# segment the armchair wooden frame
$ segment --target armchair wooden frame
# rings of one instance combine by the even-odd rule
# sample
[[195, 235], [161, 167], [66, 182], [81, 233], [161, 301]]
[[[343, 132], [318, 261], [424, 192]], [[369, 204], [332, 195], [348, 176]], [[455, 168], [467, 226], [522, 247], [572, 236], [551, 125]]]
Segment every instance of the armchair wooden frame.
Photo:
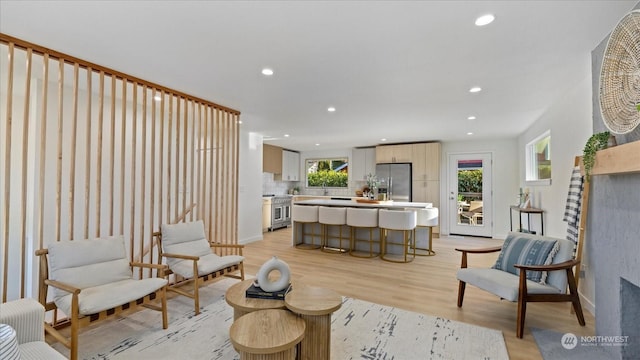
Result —
[[[167, 290], [190, 298], [194, 300], [195, 315], [200, 314], [199, 295], [199, 287], [219, 279], [223, 276], [244, 280], [245, 276], [243, 262], [226, 267], [205, 275], [197, 276], [198, 272], [198, 262], [200, 258], [197, 256], [186, 255], [180, 254], [164, 253], [162, 249], [162, 236], [161, 232], [154, 232], [153, 236], [156, 240], [156, 244], [158, 251], [158, 265], [162, 264], [163, 258], [173, 258], [193, 261], [193, 272], [194, 276], [191, 278], [183, 278], [168, 268], [164, 271], [164, 275], [169, 282]], [[238, 255], [243, 256], [243, 251], [244, 245], [236, 244], [210, 244], [209, 245], [214, 253], [216, 249], [231, 249]], [[191, 291], [184, 289], [191, 282], [193, 287]], [[172, 283], [169, 276], [173, 274], [176, 280]], [[241, 275], [234, 275], [238, 270]]]
[[[560, 263], [548, 265], [522, 265], [516, 264], [515, 267], [520, 269], [519, 278], [517, 321], [517, 325], [516, 334], [518, 338], [523, 338], [527, 302], [571, 302], [578, 321], [581, 326], [585, 326], [585, 321], [577, 290], [576, 280], [573, 271], [573, 267], [578, 265], [581, 261], [573, 259]], [[565, 270], [569, 290], [569, 294], [529, 294], [527, 290], [527, 284], [526, 271], [555, 271], [557, 270]], [[461, 268], [467, 268], [467, 253], [477, 254], [499, 252], [502, 248], [502, 246], [478, 249], [462, 249], [456, 248], [455, 250], [462, 252]], [[459, 280], [457, 307], [462, 307], [466, 283]]]
[[[79, 329], [104, 319], [119, 315], [124, 315], [139, 310], [139, 306], [162, 312], [163, 330], [168, 328], [166, 293], [167, 285], [157, 291], [140, 298], [101, 312], [81, 317], [79, 311], [79, 296], [82, 290], [69, 284], [59, 281], [49, 279], [48, 256], [48, 249], [36, 250], [35, 255], [39, 257], [39, 301], [44, 307], [46, 311], [54, 311], [52, 323], [45, 323], [45, 332], [70, 349], [70, 360], [78, 360], [78, 339]], [[47, 301], [48, 289], [49, 285], [72, 294], [71, 309], [71, 314], [66, 314], [67, 318], [58, 320], [58, 308], [53, 301]], [[151, 264], [136, 262], [130, 262], [131, 267], [155, 269], [160, 277], [166, 269], [166, 265]], [[70, 325], [70, 336], [66, 337], [58, 330]], [[160, 306], [154, 304], [159, 296]]]

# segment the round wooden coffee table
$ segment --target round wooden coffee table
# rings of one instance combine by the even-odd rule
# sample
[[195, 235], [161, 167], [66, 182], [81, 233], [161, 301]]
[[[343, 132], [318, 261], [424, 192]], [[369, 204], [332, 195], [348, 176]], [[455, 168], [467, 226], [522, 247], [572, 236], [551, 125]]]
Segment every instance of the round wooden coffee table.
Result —
[[227, 303], [234, 308], [234, 321], [240, 317], [248, 313], [259, 310], [272, 309], [287, 309], [283, 300], [262, 299], [252, 298], [247, 298], [245, 292], [250, 287], [254, 280], [255, 279], [247, 279], [232, 286], [226, 291], [225, 298]]
[[304, 286], [298, 284], [289, 292], [285, 298], [286, 307], [293, 312], [300, 315], [306, 322], [306, 329], [304, 339], [300, 342], [298, 359], [308, 360], [309, 359], [330, 359], [331, 327], [331, 314], [342, 306], [342, 297], [337, 293], [329, 289], [316, 287]]
[[305, 337], [305, 320], [286, 310], [267, 309], [267, 310], [253, 311], [235, 320], [230, 329], [230, 339], [235, 348], [240, 354], [241, 360], [262, 360], [266, 359], [285, 360], [294, 360], [296, 355], [296, 345]]

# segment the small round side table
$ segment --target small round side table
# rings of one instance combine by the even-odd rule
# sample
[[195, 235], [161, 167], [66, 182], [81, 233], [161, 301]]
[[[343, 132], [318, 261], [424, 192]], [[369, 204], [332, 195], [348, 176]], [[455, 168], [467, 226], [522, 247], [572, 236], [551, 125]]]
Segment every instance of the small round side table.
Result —
[[241, 360], [294, 360], [296, 355], [296, 345], [305, 337], [305, 321], [287, 310], [268, 309], [268, 310], [253, 311], [236, 319], [230, 329], [230, 339], [234, 347], [240, 354]]
[[272, 309], [287, 309], [283, 300], [248, 298], [246, 296], [246, 290], [250, 287], [254, 280], [255, 279], [247, 279], [232, 286], [226, 291], [225, 298], [227, 303], [234, 308], [234, 321], [240, 317], [248, 313], [259, 310]]
[[297, 285], [285, 296], [285, 303], [287, 308], [301, 317], [306, 323], [305, 338], [300, 342], [299, 349], [298, 359], [307, 360], [315, 360], [330, 359], [331, 327], [331, 314], [342, 306], [342, 297], [337, 293], [331, 290], [324, 288]]

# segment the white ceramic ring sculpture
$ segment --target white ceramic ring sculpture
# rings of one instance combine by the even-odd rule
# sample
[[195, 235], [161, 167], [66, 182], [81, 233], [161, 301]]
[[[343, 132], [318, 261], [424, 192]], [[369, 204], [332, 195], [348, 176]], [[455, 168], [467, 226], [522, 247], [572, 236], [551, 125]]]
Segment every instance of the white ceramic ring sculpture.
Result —
[[[288, 264], [274, 256], [272, 258], [263, 264], [256, 275], [259, 287], [263, 290], [269, 292], [276, 292], [284, 289], [290, 284], [290, 270]], [[280, 276], [278, 280], [274, 281], [269, 281], [269, 274], [275, 270], [280, 271]]]

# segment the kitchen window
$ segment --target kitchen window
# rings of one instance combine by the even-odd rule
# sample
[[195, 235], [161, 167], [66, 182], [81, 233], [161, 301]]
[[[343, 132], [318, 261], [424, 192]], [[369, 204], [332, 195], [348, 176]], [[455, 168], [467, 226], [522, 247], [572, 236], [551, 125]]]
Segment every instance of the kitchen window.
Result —
[[306, 177], [307, 187], [314, 188], [326, 188], [330, 187], [335, 188], [348, 188], [348, 158], [325, 158], [323, 159], [306, 159]]
[[527, 144], [525, 149], [526, 163], [526, 181], [527, 185], [551, 185], [551, 162], [550, 131], [548, 130]]

